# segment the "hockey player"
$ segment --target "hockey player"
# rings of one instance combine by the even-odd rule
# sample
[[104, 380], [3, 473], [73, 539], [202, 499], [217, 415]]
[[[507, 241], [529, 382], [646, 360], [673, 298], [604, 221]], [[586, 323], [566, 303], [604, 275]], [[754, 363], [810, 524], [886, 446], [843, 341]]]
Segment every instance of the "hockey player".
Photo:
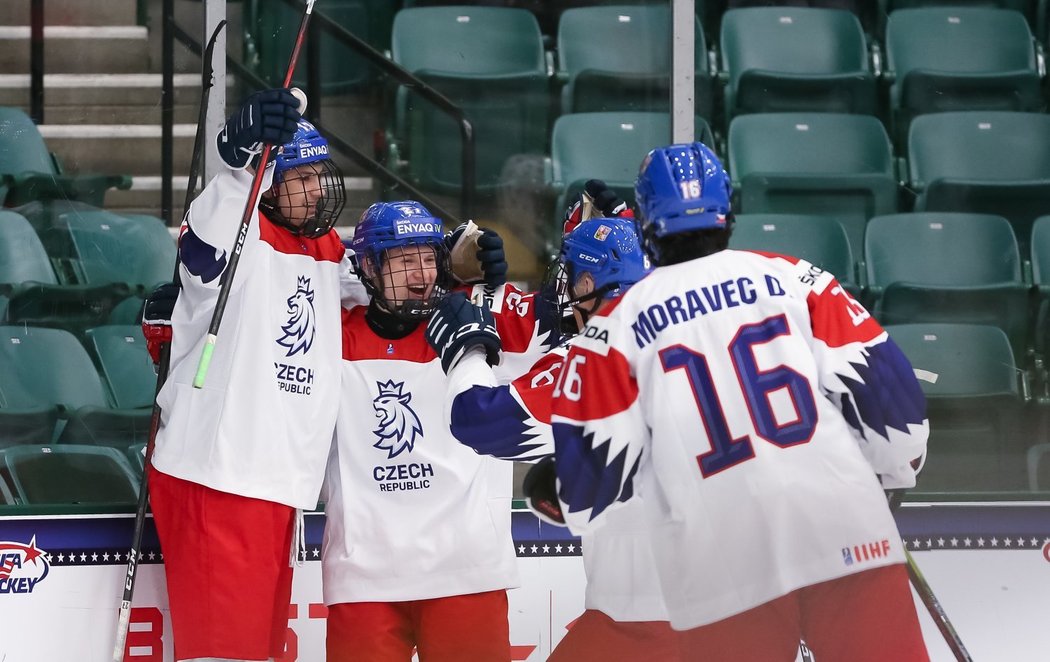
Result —
[[[297, 509], [315, 508], [332, 438], [339, 396], [340, 302], [365, 294], [352, 275], [338, 236], [332, 228], [346, 200], [341, 173], [328, 156], [328, 142], [296, 112], [299, 101], [286, 89], [253, 93], [217, 137], [216, 148], [229, 169], [220, 172], [192, 204], [179, 241], [181, 292], [173, 306], [170, 375], [157, 400], [163, 411], [149, 480], [152, 506], [164, 556], [176, 659], [267, 660], [283, 654], [297, 536]], [[252, 160], [264, 143], [281, 146], [265, 171], [258, 216], [250, 224], [228, 301], [207, 384], [200, 390], [190, 387], [250, 188]], [[145, 319], [148, 336], [158, 329]]]
[[552, 415], [559, 500], [566, 519], [575, 533], [588, 534], [635, 492], [642, 497], [664, 598], [685, 659], [776, 662], [793, 660], [803, 638], [818, 660], [927, 660], [904, 565], [903, 546], [882, 489], [913, 487], [928, 433], [923, 394], [905, 357], [869, 313], [849, 296], [829, 273], [793, 257], [726, 249], [732, 228], [729, 177], [708, 147], [695, 143], [653, 150], [643, 162], [636, 186], [644, 247], [656, 265], [654, 272], [593, 318], [573, 342], [556, 386]]
[[[557, 662], [646, 661], [672, 662], [677, 659], [677, 644], [664, 607], [640, 501], [633, 501], [611, 515], [603, 525], [584, 536], [582, 547], [587, 580], [585, 611], [548, 659]], [[554, 489], [553, 442], [550, 427], [550, 411], [554, 384], [567, 350], [563, 344], [544, 356], [529, 372], [508, 385], [500, 385], [480, 349], [468, 352], [449, 372], [449, 421], [454, 437], [477, 451], [505, 459], [530, 460], [545, 457], [531, 469], [523, 484], [530, 506], [541, 518], [564, 526]], [[560, 301], [569, 310], [578, 329], [594, 313], [648, 273], [650, 265], [639, 244], [633, 220], [599, 218], [581, 223], [565, 237], [551, 280], [562, 288]], [[468, 329], [476, 312], [462, 309], [450, 301], [442, 304], [429, 323], [431, 330], [443, 325]]]
[[[336, 440], [328, 466], [325, 494], [327, 522], [322, 557], [324, 601], [329, 607], [326, 648], [328, 662], [359, 660], [408, 662], [417, 648], [421, 662], [510, 660], [507, 589], [517, 585], [516, 563], [510, 533], [510, 465], [479, 455], [454, 440], [443, 420], [445, 370], [464, 346], [478, 342], [487, 347], [490, 362], [498, 358], [500, 342], [491, 313], [486, 323], [445, 338], [442, 361], [424, 339], [425, 323], [437, 303], [453, 286], [441, 221], [417, 202], [374, 203], [362, 216], [352, 239], [359, 275], [372, 297], [370, 305], [343, 312], [343, 395], [339, 406]], [[531, 298], [506, 287], [476, 292], [494, 298], [502, 332], [509, 330], [524, 349], [539, 343], [523, 339], [536, 329]]]

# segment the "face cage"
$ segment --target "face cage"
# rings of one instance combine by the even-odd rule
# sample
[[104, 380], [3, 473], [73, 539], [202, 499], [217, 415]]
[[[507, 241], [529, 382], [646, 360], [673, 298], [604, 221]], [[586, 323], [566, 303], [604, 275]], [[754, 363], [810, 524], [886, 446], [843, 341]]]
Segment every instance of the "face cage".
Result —
[[[264, 197], [260, 204], [271, 220], [295, 234], [308, 238], [318, 238], [328, 233], [335, 224], [346, 203], [346, 197], [343, 176], [337, 165], [328, 158], [320, 161], [304, 164], [275, 175], [280, 181], [274, 184], [272, 196]], [[309, 200], [316, 187], [307, 192], [307, 177], [311, 174], [317, 174], [316, 180], [321, 194], [311, 206]], [[297, 226], [288, 216], [298, 219], [306, 218], [305, 222]], [[290, 212], [286, 216], [285, 209]]]
[[373, 265], [374, 275], [367, 274], [364, 269], [358, 268], [360, 278], [373, 298], [385, 309], [397, 317], [406, 320], [420, 320], [429, 318], [439, 304], [451, 291], [455, 284], [452, 274], [449, 252], [442, 242], [405, 245], [406, 249], [414, 247], [421, 250], [427, 248], [434, 250], [437, 258], [437, 274], [429, 296], [425, 299], [391, 299], [386, 296], [386, 283], [384, 279], [384, 263], [385, 251], [368, 251], [368, 261]]
[[548, 320], [548, 324], [559, 331], [564, 336], [573, 336], [579, 333], [577, 322], [573, 314], [572, 299], [569, 291], [570, 275], [566, 266], [556, 257], [548, 266], [541, 286], [540, 295], [544, 300], [544, 308], [553, 319]]

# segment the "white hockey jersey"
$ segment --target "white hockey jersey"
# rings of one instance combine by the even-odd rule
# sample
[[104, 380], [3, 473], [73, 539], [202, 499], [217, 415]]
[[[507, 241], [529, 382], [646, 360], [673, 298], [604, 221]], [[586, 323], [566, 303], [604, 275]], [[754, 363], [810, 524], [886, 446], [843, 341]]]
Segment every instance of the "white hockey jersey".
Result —
[[557, 385], [553, 416], [559, 495], [570, 527], [578, 533], [593, 530], [609, 510], [638, 490], [648, 510], [648, 527], [671, 623], [679, 630], [719, 621], [803, 587], [868, 569], [905, 561], [900, 538], [882, 488], [914, 486], [912, 461], [924, 455], [928, 431], [923, 394], [907, 360], [883, 330], [827, 273], [805, 262], [783, 256], [727, 250], [711, 256], [655, 270], [591, 322], [573, 342]]
[[[453, 439], [445, 420], [445, 378], [439, 359], [425, 339], [425, 323], [403, 339], [381, 339], [367, 326], [364, 307], [343, 312], [343, 396], [340, 402], [336, 438], [326, 475], [326, 523], [322, 559], [324, 603], [404, 601], [452, 596], [513, 587], [519, 582], [511, 534], [512, 465], [477, 453]], [[533, 336], [538, 328], [530, 304], [531, 298], [508, 285], [489, 292], [502, 302], [496, 318], [498, 332], [515, 347], [543, 352], [549, 349]]]
[[[180, 270], [182, 289], [172, 316], [171, 373], [158, 398], [163, 413], [152, 462], [160, 471], [225, 492], [277, 502], [304, 509], [315, 508], [332, 439], [340, 390], [340, 300], [357, 292], [358, 300], [364, 299], [336, 231], [317, 239], [298, 238], [260, 215], [250, 224], [204, 387], [196, 390], [191, 385], [253, 177], [248, 171], [225, 171], [217, 175], [194, 201], [180, 239]], [[265, 174], [262, 189], [268, 188], [273, 168]]]
[[[448, 388], [450, 405], [448, 419], [453, 436], [476, 451], [507, 460], [529, 461], [552, 455], [554, 450], [550, 421], [554, 385], [567, 352], [565, 346], [559, 346], [540, 359], [529, 372], [507, 385], [500, 384], [480, 353], [466, 356], [449, 373]], [[600, 611], [619, 622], [668, 621], [650, 546], [644, 508], [639, 498], [625, 503], [593, 530], [581, 536], [586, 578], [585, 608]]]

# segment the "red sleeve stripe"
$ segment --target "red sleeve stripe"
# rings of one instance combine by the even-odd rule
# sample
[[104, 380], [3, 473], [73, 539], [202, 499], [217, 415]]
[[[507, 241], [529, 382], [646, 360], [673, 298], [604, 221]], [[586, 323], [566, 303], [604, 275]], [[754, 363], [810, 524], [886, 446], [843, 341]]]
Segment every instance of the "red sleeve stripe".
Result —
[[559, 397], [555, 400], [553, 412], [555, 416], [560, 416], [577, 421], [596, 420], [606, 418], [625, 411], [637, 400], [638, 388], [625, 356], [614, 348], [610, 348], [606, 357], [574, 346], [566, 359], [559, 378]]

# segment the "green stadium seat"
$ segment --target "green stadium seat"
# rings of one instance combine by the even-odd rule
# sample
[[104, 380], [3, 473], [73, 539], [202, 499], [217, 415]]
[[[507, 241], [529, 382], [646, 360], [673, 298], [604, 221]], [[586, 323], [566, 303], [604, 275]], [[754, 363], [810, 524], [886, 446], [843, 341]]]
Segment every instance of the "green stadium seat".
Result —
[[961, 111], [915, 117], [910, 127], [908, 143], [908, 185], [916, 194], [915, 211], [953, 211], [994, 214], [1006, 217], [1012, 225], [1023, 253], [1027, 249], [1032, 222], [1050, 207], [1050, 116], [1032, 113], [985, 111]]
[[157, 379], [140, 326], [128, 325], [112, 325], [88, 329], [85, 333], [86, 344], [96, 359], [102, 376], [116, 408], [126, 409], [152, 407]]
[[843, 287], [855, 296], [859, 293], [855, 275], [854, 261], [848, 238], [840, 223], [834, 218], [824, 216], [781, 214], [741, 214], [735, 216], [735, 223], [729, 247], [740, 250], [755, 250], [777, 253], [801, 258], [833, 274]]
[[[634, 200], [634, 184], [640, 164], [650, 150], [668, 143], [671, 130], [670, 117], [668, 113], [622, 111], [624, 112], [578, 113], [560, 116], [555, 122], [552, 133], [550, 171], [546, 178], [558, 195], [555, 208], [556, 226], [552, 232], [552, 245], [560, 244], [561, 215], [571, 199], [575, 200], [580, 194], [586, 181], [592, 179], [601, 179], [631, 205]], [[696, 139], [713, 145], [713, 137], [706, 121], [698, 117], [694, 126]]]
[[1050, 215], [1038, 217], [1033, 224], [1030, 251], [1031, 266], [1033, 283], [1036, 287], [1037, 307], [1033, 326], [1035, 351], [1044, 361], [1050, 348]]
[[176, 243], [161, 220], [147, 215], [124, 216], [101, 210], [76, 208], [54, 213], [49, 227], [40, 233], [47, 252], [58, 262], [60, 272], [68, 274], [74, 283], [89, 285], [100, 285], [110, 283], [125, 283], [130, 290], [142, 294], [149, 292], [159, 283], [171, 280], [176, 258]]
[[871, 216], [898, 212], [898, 186], [889, 138], [881, 123], [872, 116], [825, 113], [770, 113], [739, 116], [730, 123], [728, 142], [728, 166], [738, 198], [735, 208], [738, 213], [785, 213], [836, 217], [846, 231], [854, 255], [862, 255], [864, 227]]
[[957, 492], [1019, 489], [1024, 486], [1024, 451], [1019, 447], [1015, 421], [1023, 401], [1018, 381], [1020, 377], [1008, 339], [1001, 329], [991, 326], [959, 324], [922, 323], [886, 326], [888, 333], [910, 360], [926, 396], [931, 431], [926, 463], [918, 478], [917, 492]]
[[[1, 319], [33, 325], [50, 325], [76, 327], [101, 323], [120, 297], [127, 296], [127, 286], [99, 285], [60, 285], [52, 268], [52, 263], [31, 224], [18, 212], [11, 210], [0, 210], [0, 292], [8, 298], [6, 315]], [[32, 203], [39, 208], [41, 203]]]
[[126, 455], [132, 468], [140, 475], [144, 472], [145, 462], [145, 457], [144, 453], [147, 443], [137, 443], [129, 446], [126, 451]]
[[[558, 23], [557, 50], [559, 80], [564, 83], [561, 101], [562, 113], [617, 111], [668, 111], [670, 107], [671, 31], [669, 6], [654, 4], [581, 7], [564, 11]], [[707, 58], [707, 49], [703, 30], [698, 19], [695, 36], [695, 113], [703, 117], [713, 117], [713, 83]]]
[[863, 29], [856, 15], [846, 10], [799, 7], [753, 7], [729, 10], [723, 16], [720, 37], [722, 68], [727, 78], [725, 93], [725, 110], [727, 119], [743, 113], [817, 111], [871, 114], [876, 111], [876, 84], [871, 68]]
[[[400, 10], [394, 19], [391, 48], [394, 61], [426, 82], [460, 107], [473, 125], [476, 149], [476, 190], [490, 194], [498, 187], [504, 163], [513, 154], [545, 154], [548, 117], [548, 78], [542, 40], [535, 17], [525, 9], [459, 6], [455, 7], [425, 7]], [[406, 159], [409, 178], [424, 188], [449, 193], [460, 191], [462, 142], [459, 126], [451, 118], [403, 86], [397, 92], [391, 141], [395, 160]]]
[[8, 486], [6, 481], [2, 475], [0, 475], [0, 505], [15, 505], [18, 503]]
[[865, 259], [869, 296], [875, 316], [884, 324], [903, 324], [915, 322], [949, 322], [998, 326], [1008, 335], [1019, 364], [1025, 359], [1028, 336], [1029, 287], [1022, 281], [1021, 259], [1013, 232], [1005, 218], [989, 215], [954, 213], [914, 213], [874, 217], [869, 221], [865, 243]]
[[890, 99], [896, 137], [903, 143], [912, 117], [926, 113], [965, 110], [1039, 111], [1044, 107], [1032, 33], [1023, 15], [1016, 11], [979, 7], [937, 7], [895, 11], [889, 19], [886, 40], [888, 70], [885, 75], [891, 80]]
[[101, 175], [83, 175], [70, 176], [63, 173], [56, 157], [49, 152], [35, 124], [20, 108], [0, 107], [0, 203], [9, 207], [16, 206], [35, 200], [65, 199], [82, 201], [101, 207], [107, 190], [111, 188], [128, 189], [131, 185], [131, 178], [127, 176]]
[[879, 35], [885, 35], [885, 25], [890, 15], [899, 10], [932, 7], [994, 7], [1002, 9], [1009, 9], [1020, 12], [1031, 21], [1034, 17], [1034, 4], [1042, 5], [1045, 0], [1002, 0], [878, 0], [878, 9], [877, 14], [880, 18]]
[[0, 464], [11, 478], [16, 496], [23, 504], [29, 505], [90, 503], [95, 504], [136, 504], [138, 497], [138, 479], [128, 461], [120, 452], [113, 448], [70, 446], [16, 446], [0, 451]]
[[106, 444], [119, 436], [124, 446], [143, 439], [148, 430], [150, 410], [113, 408], [101, 379], [86, 350], [70, 332], [61, 329], [39, 328], [20, 326], [1, 326], [0, 331], [0, 389], [4, 398], [0, 402], [0, 438], [16, 439], [46, 444], [51, 442], [56, 420], [60, 418], [73, 419], [63, 430], [59, 439], [64, 443], [72, 441], [73, 433], [78, 431], [77, 442]]

